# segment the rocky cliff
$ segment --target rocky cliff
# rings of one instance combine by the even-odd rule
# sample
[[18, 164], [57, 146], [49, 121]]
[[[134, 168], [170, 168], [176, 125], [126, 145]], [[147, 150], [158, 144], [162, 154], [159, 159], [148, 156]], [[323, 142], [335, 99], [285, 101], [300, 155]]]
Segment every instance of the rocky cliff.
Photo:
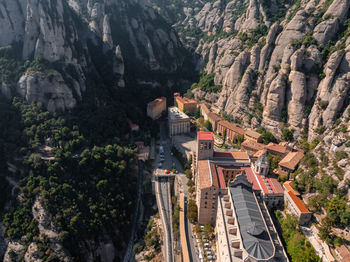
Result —
[[[179, 14], [173, 23], [183, 42], [198, 54], [197, 70], [204, 70], [204, 75], [215, 74], [213, 85], [221, 87], [208, 90], [194, 85], [191, 90], [192, 96], [199, 101], [207, 102], [213, 111], [222, 112], [246, 127], [256, 128], [262, 126], [280, 138], [284, 129], [292, 130], [295, 141], [307, 140], [311, 145], [311, 154], [315, 155], [320, 166], [319, 177], [325, 174], [331, 176], [347, 194], [350, 165], [347, 157], [350, 152], [349, 136], [350, 97], [350, 2], [346, 0], [294, 0], [274, 1], [262, 0], [176, 1], [171, 6], [161, 6], [162, 0], [153, 0], [156, 9], [166, 14], [176, 9]], [[303, 165], [300, 173], [312, 167], [308, 163]], [[183, 5], [176, 5], [179, 1]]]
[[[159, 73], [167, 75], [175, 74], [182, 69], [185, 59], [185, 51], [175, 32], [155, 11], [142, 1], [92, 0], [59, 0], [55, 1], [31, 0], [5, 0], [0, 3], [0, 49], [13, 48], [16, 55], [15, 59], [22, 62], [21, 73], [9, 79], [2, 75], [1, 87], [2, 93], [9, 97], [17, 93], [31, 102], [35, 101], [43, 103], [50, 111], [72, 109], [81, 99], [81, 95], [86, 89], [87, 78], [94, 78], [94, 82], [104, 82], [103, 84], [117, 88], [124, 88], [128, 79], [128, 75], [132, 75], [132, 80], [138, 82], [142, 81], [157, 82], [151, 75]], [[27, 64], [38, 59], [42, 59], [49, 63], [52, 70], [40, 70]]]
[[[255, 126], [260, 123], [269, 130], [279, 134], [283, 128], [293, 129], [295, 138], [306, 131], [310, 142], [314, 139], [323, 127], [332, 127], [336, 120], [347, 112], [349, 89], [349, 50], [350, 46], [349, 11], [350, 2], [345, 0], [309, 1], [268, 1], [260, 0], [238, 1], [220, 1], [203, 3], [201, 8], [196, 7], [184, 9], [185, 19], [176, 23], [182, 26], [182, 38], [186, 43], [195, 28], [197, 33], [195, 38], [197, 42], [196, 51], [201, 57], [197, 68], [203, 68], [206, 73], [215, 73], [215, 84], [223, 86], [219, 93], [210, 93], [195, 89], [193, 93], [197, 99], [209, 101], [215, 111], [223, 111], [228, 114], [241, 119], [245, 126]], [[262, 107], [262, 112], [256, 109]]]

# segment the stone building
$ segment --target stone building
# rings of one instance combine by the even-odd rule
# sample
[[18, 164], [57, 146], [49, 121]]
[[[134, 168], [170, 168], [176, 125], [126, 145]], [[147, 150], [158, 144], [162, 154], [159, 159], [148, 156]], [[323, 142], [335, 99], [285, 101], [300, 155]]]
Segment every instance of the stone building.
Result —
[[214, 137], [212, 132], [198, 132], [197, 135], [197, 142], [196, 159], [199, 160], [207, 160], [212, 158], [214, 153]]
[[302, 151], [298, 151], [296, 152], [290, 152], [279, 162], [278, 167], [278, 173], [281, 175], [288, 175], [288, 174], [293, 172], [297, 169], [298, 165], [302, 158], [303, 158], [304, 154]]
[[226, 134], [226, 139], [230, 142], [232, 143], [235, 142], [238, 136], [243, 136], [245, 132], [245, 130], [243, 129], [238, 125], [234, 123], [231, 123], [225, 120], [220, 120], [222, 121], [218, 121], [217, 126], [216, 132], [221, 135], [224, 136], [225, 132]]
[[168, 110], [168, 119], [169, 137], [174, 136], [182, 134], [185, 134], [190, 132], [190, 126], [191, 122], [189, 117], [184, 113], [180, 111], [177, 107], [170, 107]]
[[179, 93], [174, 93], [174, 105], [180, 109], [180, 111], [184, 112], [185, 113], [190, 113], [194, 114], [197, 107], [197, 103], [195, 100], [186, 98], [180, 96]]
[[155, 120], [161, 117], [163, 112], [167, 111], [166, 110], [166, 97], [160, 97], [162, 98], [158, 98], [147, 104], [147, 116], [148, 116], [154, 120]]
[[210, 112], [209, 114], [208, 112], [208, 119], [212, 126], [212, 130], [215, 132], [217, 132], [217, 128], [218, 122], [223, 120], [223, 117], [218, 114]]
[[251, 130], [247, 130], [244, 135], [245, 139], [247, 139], [251, 140], [255, 142], [262, 142], [262, 138], [261, 134], [255, 131]]
[[301, 199], [292, 192], [294, 191], [289, 190], [285, 190], [284, 193], [284, 199], [286, 204], [289, 211], [298, 217], [300, 225], [307, 225], [312, 217], [312, 213], [308, 210]]
[[237, 176], [228, 186], [228, 195], [219, 195], [218, 199], [217, 216], [215, 229], [216, 235], [217, 261], [223, 262], [242, 261], [289, 261], [284, 250], [275, 228], [272, 224], [272, 220], [263, 204], [255, 194], [252, 183], [249, 182], [248, 177], [243, 174]]
[[210, 111], [207, 106], [206, 104], [202, 104], [198, 105], [200, 106], [200, 112], [206, 122], [208, 119], [208, 115], [210, 112]]

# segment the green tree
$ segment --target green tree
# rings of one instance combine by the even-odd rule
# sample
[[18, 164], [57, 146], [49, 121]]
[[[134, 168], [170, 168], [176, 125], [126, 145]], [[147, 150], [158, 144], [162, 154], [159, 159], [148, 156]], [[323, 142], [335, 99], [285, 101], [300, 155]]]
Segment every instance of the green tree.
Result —
[[201, 115], [200, 111], [200, 107], [198, 106], [195, 111], [194, 115], [196, 119], [199, 119]]
[[268, 131], [263, 127], [259, 127], [257, 130], [257, 132], [259, 132], [261, 134], [263, 143], [266, 144], [270, 143], [271, 142], [276, 143], [277, 141], [277, 140], [273, 135], [272, 133]]
[[188, 202], [187, 211], [187, 217], [192, 224], [196, 223], [197, 221], [198, 212], [196, 202], [192, 199], [191, 198]]
[[203, 125], [208, 131], [212, 131], [212, 125], [210, 121], [208, 120], [206, 121], [205, 121]]
[[207, 223], [204, 225], [204, 229], [203, 231], [204, 235], [207, 239], [211, 239], [210, 240], [214, 238], [214, 228], [211, 224]]
[[330, 235], [332, 228], [332, 222], [330, 218], [326, 217], [324, 218], [323, 218], [319, 226], [318, 227], [319, 232], [318, 234], [320, 238], [321, 239], [330, 243]]
[[282, 132], [282, 139], [286, 141], [292, 141], [293, 139], [293, 130], [289, 129], [283, 129]]

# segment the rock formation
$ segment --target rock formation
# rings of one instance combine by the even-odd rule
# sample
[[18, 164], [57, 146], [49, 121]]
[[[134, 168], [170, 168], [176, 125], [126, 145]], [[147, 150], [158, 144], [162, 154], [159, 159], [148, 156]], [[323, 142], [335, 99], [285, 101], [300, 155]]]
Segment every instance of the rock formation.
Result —
[[[174, 30], [146, 3], [142, 1], [110, 0], [91, 1], [65, 0], [50, 1], [36, 0], [5, 0], [0, 3], [0, 48], [10, 46], [16, 46], [17, 58], [24, 62], [39, 59], [43, 59], [52, 65], [57, 71], [51, 82], [41, 73], [39, 82], [38, 74], [23, 72], [23, 76], [16, 79], [7, 80], [1, 84], [1, 91], [7, 97], [15, 95], [15, 90], [30, 102], [41, 102], [51, 111], [70, 109], [79, 102], [86, 88], [86, 79], [93, 76], [100, 79], [106, 78], [114, 80], [105, 84], [119, 88], [126, 87], [125, 71], [136, 75], [137, 81], [142, 81], [146, 72], [161, 72], [165, 74], [173, 74], [180, 70], [185, 60], [185, 51]], [[152, 81], [156, 79], [147, 79]]]

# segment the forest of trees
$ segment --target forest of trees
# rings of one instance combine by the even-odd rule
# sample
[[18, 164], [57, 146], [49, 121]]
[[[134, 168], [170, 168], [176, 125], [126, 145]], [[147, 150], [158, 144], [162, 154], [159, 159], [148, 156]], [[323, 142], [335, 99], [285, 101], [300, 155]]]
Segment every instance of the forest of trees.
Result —
[[[40, 104], [28, 104], [19, 99], [15, 98], [12, 103], [5, 100], [1, 100], [0, 106], [10, 113], [2, 122], [7, 120], [7, 125], [1, 125], [0, 132], [0, 141], [2, 145], [0, 151], [0, 163], [1, 167], [0, 178], [0, 208], [9, 195], [9, 187], [5, 177], [7, 173], [7, 161], [13, 161], [13, 156], [18, 156], [14, 164], [24, 172], [17, 172], [16, 176], [20, 181], [20, 187], [16, 189], [22, 197], [14, 197], [9, 211], [2, 213], [2, 222], [5, 227], [4, 234], [10, 240], [19, 240], [26, 246], [33, 241], [39, 242], [41, 247], [45, 248], [48, 242], [38, 241], [39, 233], [36, 221], [33, 219], [32, 208], [34, 201], [39, 198], [59, 233], [59, 239], [77, 261], [82, 261], [81, 252], [84, 240], [95, 240], [104, 233], [118, 232], [118, 234], [128, 234], [133, 213], [135, 200], [137, 177], [135, 154], [137, 149], [117, 138], [127, 129], [116, 118], [110, 127], [97, 128], [95, 134], [92, 127], [98, 125], [92, 121], [100, 121], [96, 119], [91, 119], [79, 121], [73, 117], [69, 118], [62, 113], [52, 114], [44, 110]], [[42, 260], [47, 261], [55, 261], [53, 253], [49, 255], [42, 251]], [[52, 149], [49, 153], [42, 150], [44, 145], [49, 145]], [[114, 239], [117, 248], [122, 249], [122, 242]], [[21, 254], [17, 259], [21, 260], [25, 254]], [[13, 154], [7, 154], [9, 148]], [[48, 162], [44, 157], [51, 157]], [[110, 236], [117, 237], [117, 233]]]

